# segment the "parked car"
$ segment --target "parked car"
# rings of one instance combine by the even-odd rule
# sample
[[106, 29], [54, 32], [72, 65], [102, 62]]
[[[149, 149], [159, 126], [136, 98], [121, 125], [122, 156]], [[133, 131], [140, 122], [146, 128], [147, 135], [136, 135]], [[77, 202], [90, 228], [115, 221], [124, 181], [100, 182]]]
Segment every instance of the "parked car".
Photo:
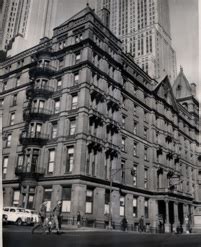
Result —
[[29, 225], [34, 223], [36, 216], [35, 216], [27, 209], [16, 207], [4, 207], [3, 210], [3, 215], [4, 213], [7, 217], [8, 224], [9, 223], [14, 223], [20, 226], [20, 225], [25, 224]]
[[30, 214], [30, 217], [33, 218], [33, 223], [35, 223], [39, 222], [39, 214], [38, 216], [37, 212], [33, 211], [35, 210], [25, 209], [25, 212]]

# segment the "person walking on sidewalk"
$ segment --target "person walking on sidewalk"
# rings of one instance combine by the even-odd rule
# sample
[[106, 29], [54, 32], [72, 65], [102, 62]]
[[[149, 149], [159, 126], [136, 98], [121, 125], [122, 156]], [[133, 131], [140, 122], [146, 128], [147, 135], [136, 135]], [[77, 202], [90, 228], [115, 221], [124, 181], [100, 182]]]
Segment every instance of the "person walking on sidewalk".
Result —
[[38, 214], [39, 216], [39, 223], [35, 225], [32, 229], [32, 233], [34, 233], [34, 230], [40, 226], [42, 225], [42, 227], [44, 223], [46, 218], [47, 206], [47, 201], [45, 201], [40, 205]]
[[140, 232], [144, 232], [144, 218], [142, 215], [139, 221], [139, 230]]
[[125, 231], [127, 230], [128, 223], [126, 217], [124, 216], [121, 223], [122, 226], [122, 230]]
[[77, 227], [80, 228], [81, 224], [81, 216], [79, 211], [78, 210], [77, 217]]
[[60, 232], [60, 221], [61, 217], [62, 205], [62, 201], [59, 200], [53, 210], [54, 219], [56, 226], [57, 234], [61, 233]]

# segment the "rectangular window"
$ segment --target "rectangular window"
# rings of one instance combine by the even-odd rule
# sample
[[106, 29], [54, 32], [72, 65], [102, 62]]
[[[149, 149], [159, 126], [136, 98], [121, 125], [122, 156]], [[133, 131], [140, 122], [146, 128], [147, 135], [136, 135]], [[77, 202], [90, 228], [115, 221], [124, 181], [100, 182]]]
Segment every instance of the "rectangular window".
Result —
[[75, 63], [79, 63], [81, 58], [81, 56], [80, 52], [79, 52], [75, 54]]
[[62, 86], [62, 82], [61, 78], [58, 78], [57, 81], [57, 91], [60, 90], [61, 90]]
[[145, 189], [148, 188], [148, 170], [146, 167], [144, 170], [144, 187]]
[[19, 190], [15, 190], [13, 196], [13, 206], [17, 207], [18, 206], [19, 206], [20, 192]]
[[46, 188], [44, 191], [44, 196], [43, 200], [47, 202], [47, 211], [50, 212], [51, 210], [51, 200], [52, 192], [52, 188]]
[[110, 196], [110, 192], [106, 190], [105, 193], [105, 201], [104, 210], [104, 214], [107, 215], [109, 214], [109, 210]]
[[7, 90], [7, 82], [4, 82], [3, 85], [3, 89], [2, 87], [3, 91], [5, 91]]
[[121, 163], [121, 179], [122, 183], [125, 183], [125, 160], [122, 160]]
[[67, 161], [66, 166], [66, 173], [72, 172], [74, 164], [74, 147], [67, 147], [67, 156], [66, 163]]
[[70, 120], [70, 126], [69, 130], [70, 128], [69, 135], [75, 135], [76, 125], [76, 120], [74, 119], [72, 120]]
[[126, 197], [122, 196], [120, 198], [120, 216], [124, 216], [125, 214], [125, 198]]
[[74, 85], [77, 85], [79, 82], [79, 72], [75, 72], [77, 73], [74, 73]]
[[145, 218], [148, 218], [149, 217], [148, 206], [149, 199], [145, 198], [144, 205], [144, 212]]
[[42, 124], [38, 123], [36, 125], [36, 134], [37, 136], [41, 134]]
[[57, 130], [58, 128], [57, 123], [52, 123], [52, 127], [51, 138], [54, 139], [57, 137]]
[[68, 214], [71, 210], [71, 188], [69, 187], [63, 187], [62, 192], [62, 212], [68, 212]]
[[13, 98], [12, 106], [16, 106], [17, 104], [17, 94], [15, 94], [14, 93]]
[[147, 135], [148, 129], [146, 128], [144, 128], [144, 138], [147, 139]]
[[144, 160], [147, 161], [148, 159], [148, 148], [146, 146], [144, 149]]
[[48, 173], [52, 173], [51, 174], [54, 172], [55, 158], [55, 150], [53, 149], [51, 150], [49, 150], [49, 154], [48, 165]]
[[21, 154], [19, 155], [18, 156], [17, 166], [20, 168], [24, 167], [23, 166], [24, 156]]
[[12, 135], [10, 133], [7, 137], [6, 147], [10, 147], [11, 145], [11, 141]]
[[122, 127], [124, 130], [125, 126], [125, 121], [126, 117], [124, 116], [122, 116]]
[[122, 149], [121, 147], [122, 151], [125, 151], [125, 139], [126, 138], [122, 137]]
[[133, 181], [133, 186], [136, 186], [137, 184], [137, 165], [135, 164], [134, 163], [132, 171]]
[[20, 77], [17, 77], [16, 86], [19, 86], [20, 84]]
[[3, 179], [5, 179], [7, 173], [8, 161], [8, 157], [4, 157], [3, 161], [3, 165], [2, 169]]
[[86, 213], [91, 214], [92, 214], [93, 210], [93, 190], [91, 189], [87, 189], [86, 194]]
[[137, 217], [137, 199], [135, 196], [133, 199], [133, 217]]
[[44, 109], [44, 107], [45, 101], [43, 100], [39, 100], [39, 105], [38, 103], [39, 111]]
[[133, 134], [136, 135], [137, 133], [137, 122], [134, 122]]
[[133, 147], [133, 155], [136, 156], [137, 156], [137, 144], [138, 143], [134, 142]]
[[56, 114], [59, 113], [60, 109], [60, 99], [58, 98], [59, 99], [55, 99], [54, 110], [55, 115]]
[[4, 99], [0, 99], [0, 107], [3, 107], [4, 103]]
[[11, 113], [10, 118], [10, 125], [14, 125], [15, 121], [15, 113]]
[[71, 109], [76, 109], [78, 106], [78, 95], [72, 95], [72, 100]]

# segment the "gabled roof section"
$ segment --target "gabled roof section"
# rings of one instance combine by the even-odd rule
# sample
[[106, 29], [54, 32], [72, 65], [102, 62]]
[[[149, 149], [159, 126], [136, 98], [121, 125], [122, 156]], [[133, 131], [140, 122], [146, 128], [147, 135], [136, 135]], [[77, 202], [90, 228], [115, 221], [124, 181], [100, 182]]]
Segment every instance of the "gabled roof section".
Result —
[[74, 15], [66, 21], [60, 25], [55, 28], [56, 29], [66, 25], [67, 24], [72, 21], [80, 18], [90, 12], [94, 14], [94, 10], [88, 5], [90, 4], [87, 4], [86, 7]]
[[173, 85], [173, 92], [176, 98], [176, 99], [190, 97], [188, 96], [193, 96], [191, 89], [190, 83], [189, 82], [183, 72], [183, 68], [181, 67], [180, 66], [180, 71]]
[[178, 111], [177, 101], [176, 100], [173, 93], [172, 87], [169, 80], [168, 76], [167, 76], [159, 83], [158, 83], [154, 89], [154, 91], [156, 94], [170, 105], [172, 105], [173, 109], [176, 111]]

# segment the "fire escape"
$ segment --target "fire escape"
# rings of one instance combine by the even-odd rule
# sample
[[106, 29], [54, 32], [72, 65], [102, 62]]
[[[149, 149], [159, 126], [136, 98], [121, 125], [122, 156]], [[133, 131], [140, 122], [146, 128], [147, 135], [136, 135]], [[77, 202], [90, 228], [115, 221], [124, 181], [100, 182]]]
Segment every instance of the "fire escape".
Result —
[[51, 111], [47, 109], [46, 104], [47, 100], [51, 97], [54, 92], [54, 88], [49, 86], [49, 80], [55, 72], [55, 68], [50, 65], [51, 51], [46, 50], [44, 51], [39, 51], [36, 55], [36, 62], [34, 66], [29, 70], [29, 74], [31, 81], [30, 86], [26, 88], [27, 105], [23, 112], [23, 119], [25, 122], [25, 128], [21, 134], [19, 139], [21, 144], [23, 147], [23, 163], [17, 166], [15, 170], [15, 174], [19, 177], [22, 182], [28, 180], [37, 181], [38, 177], [45, 173], [45, 168], [39, 165], [39, 160], [41, 148], [48, 142], [49, 136], [44, 133], [44, 123], [48, 120], [51, 115]]

